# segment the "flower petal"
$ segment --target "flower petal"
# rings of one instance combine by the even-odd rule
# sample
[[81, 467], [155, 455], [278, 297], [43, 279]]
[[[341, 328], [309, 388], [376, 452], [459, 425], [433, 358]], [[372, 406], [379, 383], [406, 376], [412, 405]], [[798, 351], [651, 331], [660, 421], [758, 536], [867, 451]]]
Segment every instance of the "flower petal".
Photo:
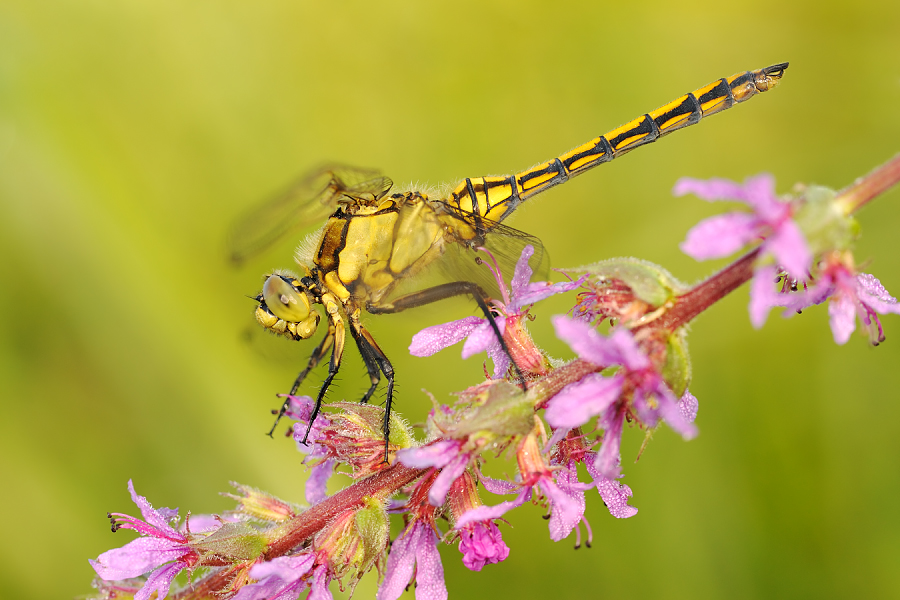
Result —
[[632, 491], [629, 486], [623, 484], [615, 479], [609, 478], [601, 474], [595, 467], [593, 461], [586, 461], [585, 465], [589, 474], [593, 479], [604, 503], [612, 516], [619, 518], [628, 518], [633, 516], [639, 512], [637, 508], [629, 505], [628, 500], [632, 495]]
[[683, 416], [680, 406], [679, 401], [664, 383], [661, 382], [656, 391], [656, 396], [658, 404], [658, 411], [663, 420], [674, 430], [680, 434], [686, 440], [693, 439], [698, 433], [697, 427]]
[[282, 557], [278, 557], [266, 562], [258, 563], [251, 568], [250, 575], [253, 579], [260, 580], [271, 578], [277, 578], [283, 581], [288, 582], [294, 581], [300, 579], [306, 575], [313, 566], [315, 562], [315, 555], [311, 553], [305, 553], [292, 556]]
[[509, 549], [504, 542], [500, 530], [493, 521], [480, 521], [472, 524], [469, 528], [459, 531], [460, 540], [458, 548], [463, 555], [462, 562], [468, 569], [478, 572], [487, 564], [494, 564], [504, 561], [509, 555]]
[[777, 269], [770, 264], [756, 269], [750, 284], [750, 300], [749, 307], [750, 319], [753, 326], [758, 329], [764, 324], [771, 308], [785, 305], [786, 301], [781, 294], [775, 290], [775, 282], [777, 278]]
[[459, 530], [471, 523], [479, 521], [487, 521], [497, 519], [503, 516], [506, 512], [523, 504], [531, 497], [531, 487], [524, 487], [515, 500], [506, 501], [494, 506], [483, 505], [466, 511], [456, 522], [455, 529]]
[[89, 561], [100, 578], [106, 580], [116, 580], [132, 578], [145, 574], [168, 562], [176, 560], [189, 553], [190, 549], [181, 543], [165, 539], [149, 537], [140, 537], [129, 542], [120, 548], [110, 550], [99, 555], [97, 559]]
[[440, 555], [437, 547], [438, 539], [434, 531], [429, 527], [422, 527], [419, 542], [416, 549], [416, 588], [415, 595], [417, 600], [447, 600], [448, 596]]
[[397, 600], [410, 582], [414, 571], [416, 552], [416, 547], [419, 538], [420, 522], [415, 522], [413, 526], [402, 533], [393, 541], [389, 552], [384, 580], [378, 590], [376, 596], [376, 600]]
[[580, 287], [587, 278], [587, 274], [574, 281], [560, 282], [551, 284], [550, 282], [534, 282], [522, 287], [518, 293], [514, 292], [511, 303], [507, 306], [507, 310], [512, 311], [516, 311], [524, 306], [532, 304], [557, 294], [574, 290]]
[[765, 241], [765, 247], [774, 257], [779, 266], [785, 269], [793, 278], [801, 280], [807, 279], [812, 260], [812, 254], [801, 231], [794, 221], [790, 219], [786, 219], [779, 224], [774, 233]]
[[[184, 540], [184, 537], [180, 534], [170, 525], [165, 517], [152, 507], [145, 497], [138, 495], [135, 491], [132, 480], [128, 480], [128, 489], [133, 501], [139, 508], [146, 523], [157, 529], [167, 537]], [[142, 533], [159, 536], [159, 533], [145, 531], [139, 528], [134, 528]], [[161, 509], [167, 514], [171, 514], [171, 509]], [[176, 514], [178, 509], [175, 509]]]
[[397, 452], [397, 459], [406, 466], [412, 468], [436, 467], [438, 468], [443, 467], [460, 454], [461, 442], [457, 440], [440, 440], [427, 445], [415, 448], [402, 449]]
[[678, 401], [678, 408], [681, 415], [686, 422], [690, 423], [694, 422], [698, 413], [699, 404], [697, 398], [691, 394], [687, 389]]
[[414, 335], [409, 348], [411, 354], [418, 357], [430, 356], [445, 348], [455, 344], [467, 337], [474, 329], [484, 322], [482, 318], [471, 316], [463, 319], [425, 328]]
[[521, 254], [516, 264], [513, 276], [510, 282], [511, 291], [513, 296], [517, 295], [518, 290], [524, 287], [530, 282], [533, 272], [529, 264], [529, 260], [534, 253], [534, 247], [531, 245], [526, 245], [523, 249]]
[[334, 600], [329, 588], [330, 575], [326, 564], [316, 568], [310, 584], [310, 592], [306, 600]]
[[860, 301], [877, 312], [882, 314], [895, 313], [900, 314], [900, 304], [886, 289], [877, 278], [872, 275], [864, 273], [860, 273], [856, 278], [857, 289]]
[[167, 597], [173, 580], [177, 574], [186, 568], [185, 563], [172, 563], [172, 564], [161, 567], [154, 571], [148, 578], [143, 586], [134, 596], [134, 600], [149, 600], [154, 592], [157, 592], [156, 600], [162, 600]]
[[334, 473], [334, 469], [337, 463], [332, 459], [327, 459], [312, 468], [306, 482], [305, 489], [305, 499], [310, 505], [314, 505], [327, 498], [327, 482]]
[[[462, 358], [467, 359], [473, 355], [489, 349], [493, 345], [499, 346], [499, 342], [489, 322], [484, 319], [479, 319], [480, 323], [469, 334], [463, 346], [462, 353]], [[505, 327], [505, 319], [501, 317], [494, 319], [501, 334], [503, 334]]]
[[549, 424], [555, 428], [566, 428], [570, 429], [584, 425], [592, 418], [604, 412], [620, 395], [623, 383], [622, 377], [618, 376], [606, 377], [598, 373], [592, 373], [573, 383], [566, 386], [550, 400], [547, 406], [545, 416]]
[[540, 483], [542, 490], [551, 501], [551, 515], [549, 521], [550, 538], [554, 541], [559, 541], [567, 537], [583, 517], [586, 505], [584, 491], [573, 486], [578, 485], [577, 469], [573, 460], [568, 468], [564, 468], [556, 471], [557, 484], [548, 478], [542, 479]]
[[428, 495], [430, 505], [440, 507], [445, 503], [447, 495], [452, 484], [457, 479], [464, 473], [469, 463], [470, 455], [466, 453], [458, 456], [443, 468], [433, 482]]
[[497, 479], [481, 474], [479, 480], [486, 490], [494, 494], [502, 495], [515, 493], [520, 490], [520, 486], [515, 483], [500, 479]]
[[837, 294], [831, 298], [828, 309], [830, 318], [830, 324], [835, 342], [840, 345], [846, 344], [856, 327], [856, 313], [853, 300], [845, 294]]
[[648, 359], [638, 349], [631, 335], [626, 329], [615, 329], [609, 337], [602, 336], [589, 324], [579, 320], [574, 320], [562, 314], [551, 318], [557, 337], [567, 342], [580, 357], [598, 366], [605, 367], [616, 364], [620, 364], [632, 369], [644, 368], [649, 365]]
[[625, 414], [625, 406], [613, 406], [608, 411], [604, 418], [605, 431], [600, 449], [595, 456], [594, 468], [606, 477], [615, 478], [619, 476], [620, 448], [622, 430]]
[[684, 253], [697, 260], [706, 260], [724, 257], [732, 254], [757, 238], [758, 219], [753, 214], [733, 212], [704, 219], [688, 231], [685, 240], [679, 246]]
[[673, 195], [680, 196], [691, 194], [708, 201], [717, 201], [724, 200], [746, 202], [746, 192], [740, 184], [729, 180], [717, 178], [702, 180], [691, 178], [681, 178], [676, 183], [673, 190]]

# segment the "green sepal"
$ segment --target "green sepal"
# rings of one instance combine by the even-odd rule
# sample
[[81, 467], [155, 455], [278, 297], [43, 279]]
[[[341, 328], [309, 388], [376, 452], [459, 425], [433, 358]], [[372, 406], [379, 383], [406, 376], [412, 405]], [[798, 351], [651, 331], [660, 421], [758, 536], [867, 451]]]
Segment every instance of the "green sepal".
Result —
[[213, 555], [236, 562], [254, 560], [263, 553], [266, 548], [266, 540], [262, 534], [246, 523], [238, 522], [236, 523], [225, 523], [213, 533], [197, 542], [191, 542], [191, 547], [203, 554]]
[[687, 344], [685, 327], [681, 327], [668, 337], [666, 351], [666, 360], [661, 369], [661, 374], [665, 381], [676, 397], [681, 397], [687, 388], [691, 380], [692, 373], [690, 357]]
[[687, 290], [686, 286], [669, 273], [666, 269], [649, 261], [628, 257], [605, 260], [585, 266], [572, 269], [563, 269], [568, 273], [587, 273], [593, 275], [601, 281], [615, 279], [620, 280], [630, 287], [637, 298], [654, 307], [662, 306]]
[[859, 233], [859, 225], [856, 219], [851, 216], [846, 216], [842, 207], [834, 201], [836, 194], [833, 190], [824, 187], [811, 185], [805, 188], [802, 193], [803, 201], [794, 216], [795, 221], [805, 236], [808, 246], [814, 256], [830, 250], [848, 250]]

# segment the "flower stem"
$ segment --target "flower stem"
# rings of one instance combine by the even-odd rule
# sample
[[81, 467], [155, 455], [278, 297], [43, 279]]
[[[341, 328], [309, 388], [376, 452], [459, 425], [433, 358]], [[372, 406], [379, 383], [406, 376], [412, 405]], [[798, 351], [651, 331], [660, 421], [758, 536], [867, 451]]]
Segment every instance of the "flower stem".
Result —
[[[268, 545], [260, 560], [269, 560], [289, 553], [314, 535], [340, 513], [363, 506], [365, 499], [373, 496], [386, 498], [426, 473], [428, 469], [413, 469], [396, 462], [391, 466], [344, 489], [279, 526], [272, 534], [275, 538]], [[177, 600], [184, 600], [216, 597], [229, 586], [239, 566], [235, 565], [212, 574], [185, 591], [173, 597]]]
[[750, 252], [742, 257], [719, 272], [711, 276], [684, 294], [677, 297], [674, 306], [663, 314], [658, 320], [652, 321], [646, 325], [658, 329], [665, 329], [672, 331], [686, 324], [722, 298], [752, 278], [754, 263], [759, 253], [758, 249]]
[[849, 186], [839, 192], [835, 200], [842, 206], [846, 215], [856, 212], [871, 200], [900, 182], [900, 155], [897, 155], [871, 172], [855, 181]]

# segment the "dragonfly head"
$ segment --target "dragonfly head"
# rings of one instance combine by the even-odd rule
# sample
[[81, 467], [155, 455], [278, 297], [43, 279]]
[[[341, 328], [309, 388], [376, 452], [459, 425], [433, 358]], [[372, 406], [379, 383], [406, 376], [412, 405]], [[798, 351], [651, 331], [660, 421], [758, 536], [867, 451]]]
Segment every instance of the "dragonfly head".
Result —
[[273, 273], [267, 277], [261, 293], [255, 298], [259, 303], [255, 312], [256, 319], [265, 328], [295, 340], [306, 339], [314, 335], [321, 316], [311, 308], [310, 294], [299, 280], [291, 276], [278, 273]]

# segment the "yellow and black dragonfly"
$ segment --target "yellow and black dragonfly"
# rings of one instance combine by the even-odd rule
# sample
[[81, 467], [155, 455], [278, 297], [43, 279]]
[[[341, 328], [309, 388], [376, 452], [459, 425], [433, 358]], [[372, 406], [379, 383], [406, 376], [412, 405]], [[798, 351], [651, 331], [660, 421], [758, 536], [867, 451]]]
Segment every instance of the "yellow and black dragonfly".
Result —
[[[392, 313], [466, 294], [474, 299], [507, 350], [488, 303], [492, 287], [474, 251], [486, 247], [507, 274], [526, 244], [534, 246], [538, 263], [543, 253], [538, 239], [500, 224], [524, 201], [598, 165], [773, 88], [784, 75], [788, 62], [758, 70], [740, 73], [713, 82], [559, 156], [515, 175], [467, 178], [442, 197], [434, 198], [417, 191], [388, 194], [393, 182], [376, 171], [343, 167], [324, 167], [304, 177], [285, 192], [254, 210], [232, 230], [229, 242], [232, 260], [238, 263], [268, 247], [273, 241], [324, 219], [326, 224], [300, 247], [295, 258], [302, 273], [277, 271], [267, 275], [254, 313], [262, 327], [296, 341], [312, 337], [322, 317], [311, 307], [319, 303], [325, 310], [329, 329], [294, 382], [289, 394], [294, 394], [309, 372], [330, 353], [329, 371], [318, 393], [309, 428], [318, 414], [321, 403], [341, 365], [347, 326], [364, 362], [372, 383], [360, 401], [368, 403], [384, 375], [387, 385], [383, 429], [386, 451], [395, 374], [392, 364], [359, 319], [363, 310], [374, 315]], [[270, 435], [287, 408], [287, 401], [281, 408]], [[439, 271], [444, 283], [428, 284]], [[513, 360], [511, 365], [524, 386], [524, 380]]]

